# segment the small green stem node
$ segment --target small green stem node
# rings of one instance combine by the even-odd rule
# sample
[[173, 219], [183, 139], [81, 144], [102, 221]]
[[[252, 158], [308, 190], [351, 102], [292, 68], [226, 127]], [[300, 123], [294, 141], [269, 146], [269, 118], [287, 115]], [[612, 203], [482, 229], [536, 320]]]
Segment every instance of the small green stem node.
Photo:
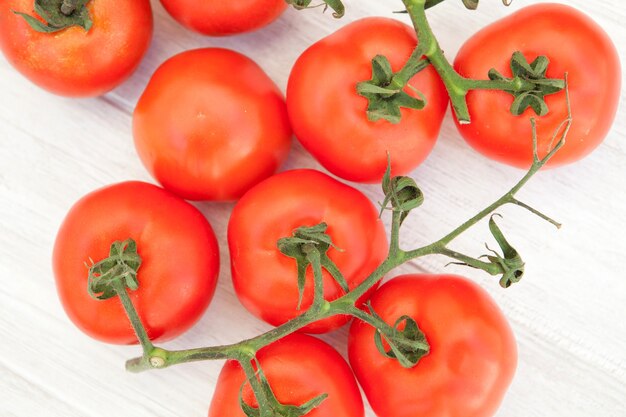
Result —
[[149, 360], [150, 363], [153, 368], [161, 368], [165, 366], [165, 359], [162, 358], [157, 356], [152, 356], [154, 357], [150, 357]]

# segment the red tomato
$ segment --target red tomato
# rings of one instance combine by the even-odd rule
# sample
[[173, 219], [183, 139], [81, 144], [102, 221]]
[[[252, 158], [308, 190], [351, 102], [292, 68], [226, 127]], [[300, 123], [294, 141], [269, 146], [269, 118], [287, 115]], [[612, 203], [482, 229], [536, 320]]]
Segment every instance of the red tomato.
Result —
[[287, 7], [285, 0], [239, 0], [235, 1], [211, 0], [196, 1], [192, 0], [160, 0], [168, 12], [180, 23], [190, 29], [206, 35], [216, 36], [231, 35], [255, 30], [263, 27], [271, 23], [281, 15]]
[[380, 417], [489, 417], [494, 415], [513, 377], [517, 361], [517, 352], [514, 336], [503, 314], [485, 290], [468, 280], [458, 276], [409, 275], [396, 278], [383, 285], [371, 298], [373, 309], [391, 326], [403, 315], [413, 318], [424, 333], [431, 349], [412, 369], [403, 368], [397, 360], [385, 357], [377, 350], [374, 340], [374, 328], [360, 321], [355, 321], [350, 329], [349, 344], [350, 363], [376, 415]]
[[[351, 370], [339, 353], [326, 343], [311, 336], [300, 334], [292, 334], [260, 350], [257, 357], [263, 371], [276, 397], [281, 404], [299, 406], [324, 393], [329, 394], [321, 405], [305, 416], [310, 417], [364, 417], [364, 407], [360, 392]], [[221, 372], [209, 411], [209, 417], [245, 417], [239, 403], [239, 394], [242, 386], [246, 383], [243, 392], [243, 399], [249, 406], [258, 407], [254, 394], [239, 363], [235, 361], [228, 361]]]
[[[621, 80], [620, 62], [615, 47], [602, 28], [582, 13], [568, 6], [543, 3], [525, 8], [479, 31], [463, 45], [455, 61], [455, 69], [465, 77], [485, 79], [490, 68], [495, 68], [507, 77], [511, 77], [510, 60], [513, 53], [520, 50], [530, 62], [542, 54], [550, 59], [546, 76], [550, 78], [563, 78], [567, 72], [573, 123], [565, 145], [547, 164], [552, 167], [575, 162], [590, 153], [601, 143], [611, 127], [617, 110]], [[529, 108], [520, 116], [513, 116], [509, 110], [514, 96], [501, 91], [471, 91], [467, 97], [472, 124], [457, 125], [462, 135], [470, 145], [489, 158], [522, 168], [528, 168], [532, 162], [532, 135], [530, 118], [537, 118], [539, 156], [544, 157], [554, 145], [552, 137], [556, 129], [567, 118], [566, 96], [564, 91], [545, 97], [550, 113], [540, 118]]]
[[278, 88], [256, 63], [239, 53], [225, 49], [209, 48], [184, 52], [169, 59], [156, 70], [138, 103], [133, 116], [133, 130], [137, 151], [148, 171], [167, 189], [187, 199], [196, 200], [233, 200], [239, 198], [246, 190], [274, 173], [288, 154], [291, 138], [291, 131], [283, 97]]
[[[228, 238], [234, 287], [239, 298], [245, 307], [258, 317], [275, 326], [280, 325], [306, 311], [313, 301], [313, 275], [311, 266], [307, 269], [307, 279], [301, 310], [297, 311], [298, 295], [296, 261], [280, 252], [276, 244], [280, 238], [292, 236], [293, 230], [301, 226], [312, 226], [325, 222], [328, 226], [327, 233], [340, 251], [331, 247], [327, 254], [343, 274], [350, 288], [354, 288], [379, 266], [386, 257], [388, 250], [385, 229], [373, 204], [360, 192], [320, 172], [312, 170], [292, 170], [272, 177], [253, 188], [238, 202], [233, 211], [228, 225]], [[328, 331], [347, 323], [348, 317], [336, 316], [306, 326], [305, 331], [319, 333]], [[333, 300], [344, 294], [343, 290], [324, 269], [324, 299]]]
[[5, 0], [0, 3], [0, 47], [10, 63], [28, 79], [39, 86], [55, 94], [74, 97], [97, 96], [105, 93], [123, 82], [138, 66], [151, 41], [153, 24], [152, 13], [149, 0], [94, 0], [89, 2], [88, 7], [93, 23], [91, 28], [87, 33], [83, 28], [74, 26], [58, 32], [49, 34], [37, 32], [31, 28], [23, 17], [16, 15], [12, 11], [22, 12], [35, 16], [33, 8], [34, 0]]
[[58, 293], [66, 313], [79, 328], [90, 336], [109, 343], [129, 344], [138, 342], [118, 297], [102, 301], [91, 298], [87, 291], [87, 264], [92, 260], [96, 262], [107, 257], [111, 243], [131, 238], [135, 240], [142, 263], [138, 271], [139, 289], [128, 292], [151, 339], [161, 341], [171, 339], [183, 333], [199, 319], [209, 304], [215, 289], [219, 266], [219, 253], [215, 236], [209, 223], [195, 207], [159, 187], [141, 182], [124, 182], [96, 190], [80, 199], [71, 209], [59, 230], [54, 247], [53, 264]]
[[[387, 166], [387, 152], [391, 156], [392, 175], [407, 174], [425, 159], [435, 144], [446, 109], [448, 98], [443, 85], [433, 67], [425, 69], [411, 80], [410, 85], [422, 92], [428, 101], [427, 107], [419, 111], [402, 109], [402, 120], [398, 125], [385, 121], [369, 122], [366, 112], [368, 105], [367, 99], [357, 94], [356, 84], [372, 77], [372, 59], [377, 55], [383, 55], [388, 58], [394, 71], [398, 71], [408, 59], [417, 43], [414, 31], [408, 26], [395, 20], [384, 18], [366, 18], [348, 25], [331, 35], [315, 43], [300, 56], [292, 70], [287, 87], [287, 103], [290, 119], [296, 136], [307, 150], [330, 172], [347, 180], [361, 182], [377, 182], [381, 180]], [[413, 96], [418, 95], [408, 86], [405, 91]]]

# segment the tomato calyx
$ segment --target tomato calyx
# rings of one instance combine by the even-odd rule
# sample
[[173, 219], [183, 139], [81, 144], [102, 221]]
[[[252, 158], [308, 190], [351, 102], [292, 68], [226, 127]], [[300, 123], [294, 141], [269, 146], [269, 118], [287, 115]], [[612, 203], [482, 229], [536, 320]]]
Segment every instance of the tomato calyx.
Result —
[[[492, 249], [486, 244], [486, 248], [492, 254], [486, 254], [479, 257], [475, 258], [447, 249], [444, 250], [445, 254], [450, 257], [456, 259], [461, 262], [450, 262], [449, 264], [461, 265], [483, 270], [493, 276], [501, 275], [499, 283], [502, 288], [508, 288], [513, 284], [518, 282], [522, 279], [524, 272], [525, 264], [518, 252], [515, 248], [510, 245], [500, 228], [496, 223], [494, 219], [499, 214], [494, 214], [490, 217], [489, 224], [489, 228], [491, 233], [502, 251], [502, 255]], [[480, 260], [487, 259], [487, 262]]]
[[124, 241], [116, 241], [111, 244], [109, 256], [101, 261], [87, 265], [89, 269], [88, 274], [88, 289], [89, 293], [94, 299], [105, 300], [119, 295], [117, 289], [120, 284], [125, 288], [132, 290], [136, 290], [139, 285], [137, 278], [137, 272], [141, 264], [141, 257], [138, 255], [136, 242], [132, 239], [128, 239]]
[[415, 110], [422, 110], [426, 105], [426, 99], [423, 94], [413, 87], [409, 86], [420, 98], [412, 96], [403, 90], [409, 79], [429, 65], [429, 61], [421, 58], [421, 53], [417, 52], [413, 55], [418, 55], [418, 59], [414, 58], [410, 59], [401, 71], [394, 73], [386, 56], [378, 55], [372, 59], [372, 79], [357, 84], [357, 93], [368, 100], [367, 116], [370, 121], [375, 122], [382, 119], [394, 124], [401, 122], [401, 108], [407, 108]]
[[[306, 415], [321, 405], [324, 400], [329, 396], [325, 393], [320, 395], [299, 406], [281, 404], [276, 397], [257, 360], [255, 358], [256, 372], [248, 362], [241, 362], [248, 379], [240, 388], [239, 397], [239, 403], [242, 410], [248, 417], [301, 417]], [[245, 402], [243, 396], [243, 389], [248, 382], [251, 385], [259, 406], [254, 408]]]
[[502, 276], [499, 282], [501, 287], [506, 288], [510, 287], [514, 283], [519, 282], [523, 276], [525, 265], [517, 250], [510, 245], [504, 236], [501, 230], [494, 219], [499, 214], [493, 214], [489, 221], [489, 228], [499, 246], [502, 251], [502, 256], [487, 246], [492, 255], [482, 255], [486, 258], [494, 265], [498, 265], [501, 269]]
[[299, 297], [297, 309], [300, 310], [303, 298], [306, 281], [306, 271], [310, 264], [314, 272], [315, 290], [315, 296], [313, 302], [313, 307], [320, 307], [323, 302], [323, 292], [321, 270], [322, 268], [326, 269], [343, 290], [347, 293], [349, 289], [346, 279], [332, 260], [328, 257], [327, 253], [331, 247], [337, 250], [341, 250], [334, 245], [331, 238], [326, 232], [328, 227], [326, 223], [321, 223], [314, 226], [303, 226], [294, 230], [292, 236], [279, 239], [277, 246], [281, 253], [296, 260], [297, 264]]
[[85, 31], [89, 31], [93, 23], [89, 12], [87, 6], [90, 0], [35, 0], [34, 5], [34, 12], [46, 22], [43, 23], [35, 17], [23, 12], [13, 11], [16, 14], [24, 18], [33, 30], [43, 33], [54, 33], [68, 28], [74, 26], [81, 26]]
[[289, 5], [293, 6], [296, 10], [300, 10], [323, 6], [325, 12], [329, 7], [333, 12], [333, 18], [340, 18], [344, 16], [345, 12], [345, 6], [341, 0], [325, 0], [319, 5], [311, 6], [312, 0], [285, 0]]
[[503, 89], [515, 97], [510, 109], [513, 115], [520, 116], [526, 109], [530, 108], [539, 116], [545, 116], [548, 112], [548, 107], [545, 101], [545, 96], [556, 93], [564, 89], [566, 82], [562, 79], [550, 79], [546, 77], [546, 73], [549, 63], [549, 59], [545, 56], [539, 56], [534, 60], [530, 64], [521, 52], [517, 51], [511, 57], [510, 65], [513, 76], [512, 78], [506, 78], [495, 69], [491, 69], [488, 74], [490, 80], [495, 81], [512, 81], [517, 89]]
[[[374, 318], [380, 323], [384, 323], [385, 325], [376, 327], [374, 335], [374, 340], [376, 347], [381, 354], [387, 358], [396, 359], [403, 368], [411, 368], [416, 366], [419, 361], [431, 351], [425, 335], [418, 325], [416, 321], [408, 315], [404, 315], [397, 319], [393, 326], [386, 325], [383, 320], [374, 310], [371, 303], [367, 302], [367, 307]], [[388, 344], [389, 348], [385, 347], [384, 343]]]
[[391, 177], [391, 165], [389, 162], [382, 181], [382, 189], [385, 195], [385, 199], [381, 204], [381, 213], [391, 205], [391, 210], [400, 212], [400, 221], [400, 226], [408, 215], [410, 211], [420, 206], [424, 201], [424, 196], [414, 179], [406, 176], [399, 176]]

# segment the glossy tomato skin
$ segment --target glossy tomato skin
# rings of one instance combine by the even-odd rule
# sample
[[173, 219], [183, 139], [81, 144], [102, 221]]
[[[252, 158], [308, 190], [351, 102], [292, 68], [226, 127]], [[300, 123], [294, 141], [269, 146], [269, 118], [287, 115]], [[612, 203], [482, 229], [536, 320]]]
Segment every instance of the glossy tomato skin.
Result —
[[92, 299], [87, 291], [87, 263], [107, 258], [111, 243], [131, 238], [136, 241], [138, 254], [143, 258], [138, 273], [139, 288], [129, 294], [152, 340], [162, 341], [172, 339], [185, 331], [197, 321], [207, 308], [215, 290], [219, 267], [219, 253], [215, 236], [209, 223], [196, 208], [172, 194], [154, 185], [135, 181], [116, 184], [99, 189], [83, 197], [69, 211], [58, 232], [53, 251], [53, 267], [58, 293], [64, 308], [70, 319], [86, 334], [101, 341], [118, 344], [137, 343], [136, 338], [120, 302], [117, 297], [102, 301]]
[[[387, 167], [387, 152], [390, 156], [393, 175], [405, 175], [420, 164], [429, 154], [437, 139], [449, 99], [434, 68], [425, 69], [411, 80], [410, 85], [422, 92], [428, 101], [427, 107], [419, 111], [402, 109], [402, 120], [398, 125], [385, 121], [369, 122], [366, 113], [368, 101], [356, 93], [356, 83], [372, 79], [371, 60], [377, 55], [383, 55], [388, 58], [394, 71], [398, 71], [405, 63], [416, 46], [417, 41], [414, 31], [408, 26], [398, 21], [386, 18], [366, 18], [347, 25], [338, 31], [312, 45], [299, 58], [291, 71], [287, 91], [287, 106], [295, 135], [306, 149], [328, 170], [339, 177], [352, 181], [371, 183], [380, 181]], [[418, 95], [408, 86], [405, 90], [412, 95]]]
[[[325, 392], [328, 396], [320, 406], [309, 413], [306, 417], [364, 417], [364, 407], [360, 392], [353, 374], [348, 365], [338, 352], [326, 343], [311, 336], [300, 334], [292, 334], [260, 350], [257, 356], [262, 369], [279, 402], [290, 405], [301, 405]], [[246, 380], [246, 375], [237, 361], [228, 361], [222, 369], [209, 411], [209, 417], [246, 417], [239, 405], [239, 393]], [[243, 398], [246, 403], [254, 407], [258, 406], [250, 385], [246, 383], [243, 392]]]
[[277, 87], [258, 65], [245, 56], [230, 50], [215, 48], [207, 48], [183, 52], [169, 59], [157, 69], [137, 104], [133, 117], [133, 131], [136, 148], [142, 161], [152, 176], [167, 189], [186, 199], [227, 201], [237, 199], [252, 186], [273, 174], [286, 157], [290, 148], [291, 132], [283, 96]]
[[372, 307], [388, 323], [393, 325], [403, 314], [412, 317], [423, 331], [430, 346], [430, 353], [422, 358], [414, 368], [404, 369], [396, 360], [387, 358], [380, 354], [374, 343], [374, 328], [355, 319], [349, 333], [349, 361], [377, 417], [490, 417], [494, 415], [513, 377], [517, 361], [516, 341], [507, 321], [495, 303], [481, 287], [462, 277], [446, 275], [408, 275], [395, 278], [381, 286], [371, 298]]
[[99, 0], [89, 2], [88, 6], [93, 22], [92, 28], [87, 32], [82, 28], [74, 26], [56, 33], [46, 34], [37, 32], [28, 25], [24, 18], [14, 14], [13, 10], [22, 12], [35, 16], [33, 0], [6, 0], [0, 3], [0, 47], [9, 62], [21, 73], [33, 83], [55, 94], [72, 97], [88, 97], [102, 95], [122, 83], [136, 69], [149, 46], [152, 37], [153, 23], [152, 12], [149, 0]]
[[195, 0], [161, 0], [162, 4], [172, 17], [187, 28], [206, 35], [217, 36], [232, 35], [256, 30], [270, 24], [282, 14], [288, 6], [285, 0], [239, 0], [235, 1], [213, 0], [204, 0], [199, 2]]
[[[329, 258], [333, 260], [343, 274], [350, 288], [354, 288], [379, 266], [386, 257], [388, 251], [387, 240], [384, 227], [373, 204], [360, 192], [320, 172], [306, 169], [300, 169], [277, 174], [251, 189], [235, 206], [228, 225], [228, 238], [231, 262], [232, 278], [237, 295], [244, 306], [256, 316], [275, 326], [280, 325], [306, 311], [313, 301], [313, 275], [310, 266], [307, 271], [307, 279], [301, 310], [297, 311], [298, 295], [296, 261], [282, 254], [276, 246], [280, 238], [291, 236], [295, 229], [302, 226], [313, 226], [325, 221], [328, 226], [327, 232], [338, 249], [332, 248], [328, 251]], [[336, 316], [308, 325], [303, 331], [314, 333], [326, 332], [347, 323], [348, 317]], [[343, 295], [343, 291], [324, 269], [324, 299], [331, 301]], [[369, 297], [370, 291], [363, 298]]]
[[[541, 54], [547, 56], [550, 61], [547, 72], [548, 78], [563, 78], [567, 72], [573, 122], [565, 145], [548, 163], [549, 168], [571, 163], [585, 157], [601, 143], [609, 131], [617, 110], [621, 81], [620, 63], [615, 47], [603, 29], [584, 14], [569, 6], [543, 3], [525, 8], [484, 28], [469, 39], [461, 48], [455, 60], [455, 69], [465, 77], [485, 79], [490, 68], [495, 68], [507, 77], [511, 76], [509, 61], [514, 51], [520, 51], [531, 61]], [[540, 118], [529, 108], [520, 116], [513, 116], [509, 110], [514, 96], [500, 91], [471, 91], [467, 97], [471, 120], [471, 124], [456, 126], [469, 144], [487, 157], [519, 168], [528, 168], [532, 162], [532, 133], [530, 119], [536, 117], [540, 156], [545, 156], [554, 144], [552, 138], [556, 128], [567, 118], [566, 96], [564, 91], [545, 97], [550, 113]]]

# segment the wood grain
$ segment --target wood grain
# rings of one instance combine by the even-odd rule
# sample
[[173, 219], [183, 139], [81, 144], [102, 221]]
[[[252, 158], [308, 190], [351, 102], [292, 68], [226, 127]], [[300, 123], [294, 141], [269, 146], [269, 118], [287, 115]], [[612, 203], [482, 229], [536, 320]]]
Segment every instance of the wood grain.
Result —
[[[102, 345], [85, 337], [68, 321], [56, 296], [49, 260], [56, 231], [68, 208], [84, 194], [105, 184], [131, 179], [151, 181], [135, 154], [130, 130], [132, 109], [154, 69], [169, 56], [187, 49], [214, 45], [235, 49], [255, 59], [284, 90], [292, 63], [308, 45], [352, 20], [369, 15], [386, 15], [401, 8], [400, 1], [350, 0], [346, 17], [341, 22], [316, 10], [301, 12], [290, 10], [274, 25], [256, 33], [223, 39], [206, 38], [186, 31], [167, 15], [158, 2], [153, 2], [156, 20], [155, 37], [146, 59], [128, 82], [102, 98], [73, 100], [52, 96], [34, 87], [0, 58], [0, 304], [0, 416], [102, 417], [117, 416], [149, 417], [205, 416], [221, 363], [188, 364], [158, 372], [131, 375], [123, 370], [124, 359], [138, 355], [138, 348]], [[454, 266], [445, 270], [473, 277], [492, 294], [510, 319], [519, 343], [520, 363], [516, 378], [497, 416], [504, 417], [556, 416], [579, 417], [626, 417], [626, 277], [626, 119], [622, 110], [606, 142], [591, 156], [575, 165], [541, 173], [523, 192], [521, 198], [564, 223], [561, 231], [516, 208], [503, 209], [502, 227], [527, 260], [525, 281], [504, 292], [485, 274]], [[430, 158], [413, 173], [427, 197], [424, 206], [409, 219], [402, 238], [406, 249], [436, 240], [514, 184], [523, 172], [486, 160], [465, 146], [448, 115], [440, 140]], [[186, 335], [165, 345], [172, 349], [233, 342], [269, 328], [242, 309], [232, 291], [224, 236], [231, 204], [202, 204], [197, 205], [209, 218], [221, 238], [222, 272], [214, 301], [202, 320]], [[430, 11], [433, 27], [450, 57], [467, 37], [483, 25], [535, 1], [515, 1], [508, 10], [499, 1], [483, 1], [476, 12], [467, 12], [459, 2], [450, 1]], [[605, 28], [624, 56], [626, 8], [621, 0], [602, 1], [562, 0], [586, 12]], [[457, 241], [455, 249], [479, 256], [489, 235], [484, 222]], [[429, 258], [403, 266], [399, 272], [439, 272], [445, 268], [445, 259]], [[320, 166], [296, 143], [284, 168]], [[346, 328], [323, 337], [345, 354]], [[358, 186], [375, 201], [382, 199], [377, 186]]]

